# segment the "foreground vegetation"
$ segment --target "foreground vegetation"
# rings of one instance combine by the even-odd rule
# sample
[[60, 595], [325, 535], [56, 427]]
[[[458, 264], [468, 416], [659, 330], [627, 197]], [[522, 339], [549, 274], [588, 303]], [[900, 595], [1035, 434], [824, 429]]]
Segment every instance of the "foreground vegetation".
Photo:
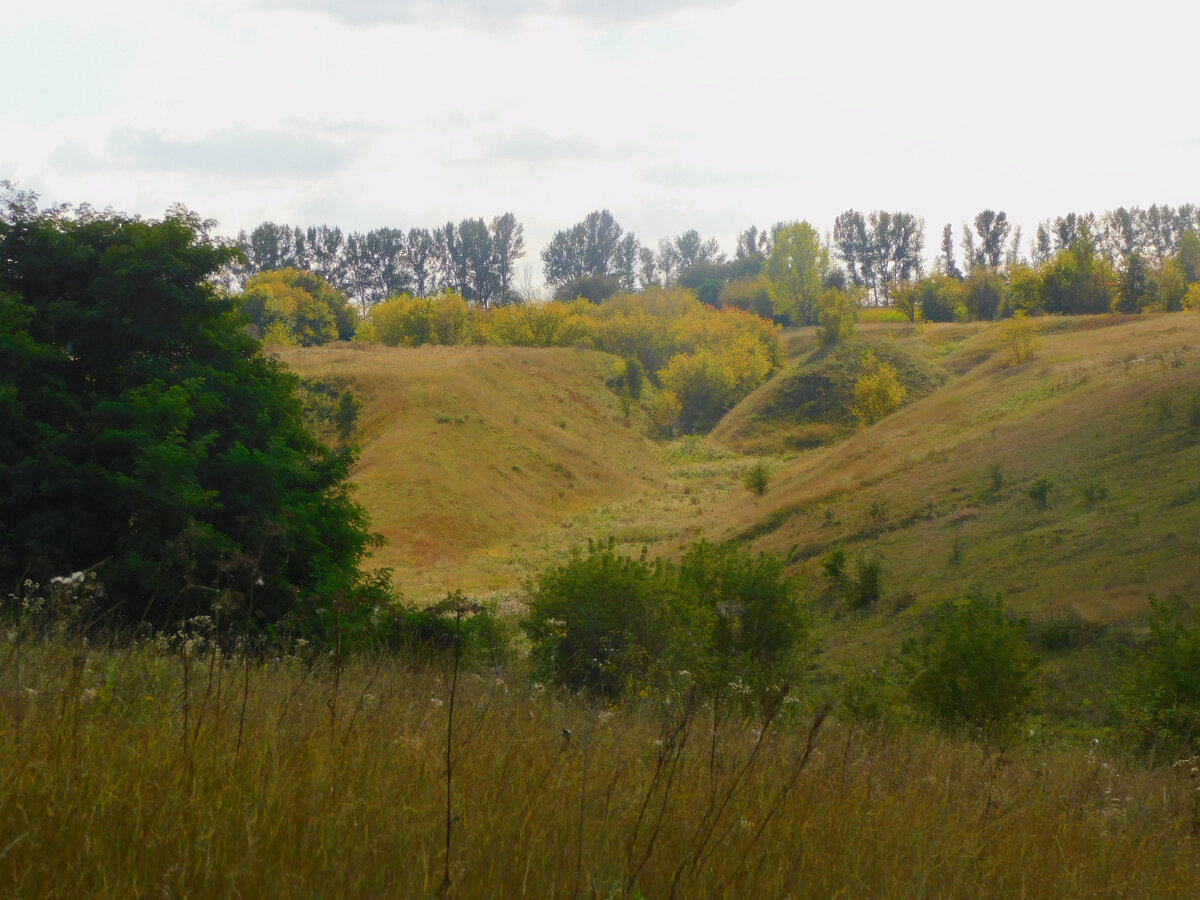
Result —
[[437, 892], [449, 867], [451, 896], [844, 896], [861, 897], [1008, 896], [1187, 897], [1200, 890], [1200, 796], [1194, 762], [1150, 771], [1126, 765], [1105, 748], [1061, 749], [1029, 739], [1005, 754], [910, 726], [871, 729], [824, 720], [810, 702], [778, 698], [721, 723], [713, 742], [711, 719], [686, 686], [655, 698], [611, 708], [533, 686], [514, 673], [483, 668], [460, 675], [452, 744], [451, 839], [445, 855], [450, 665], [395, 656], [345, 661], [294, 654], [223, 653], [194, 633], [101, 648], [71, 639], [13, 641], [11, 633], [0, 660], [0, 891], [7, 896], [417, 896]]

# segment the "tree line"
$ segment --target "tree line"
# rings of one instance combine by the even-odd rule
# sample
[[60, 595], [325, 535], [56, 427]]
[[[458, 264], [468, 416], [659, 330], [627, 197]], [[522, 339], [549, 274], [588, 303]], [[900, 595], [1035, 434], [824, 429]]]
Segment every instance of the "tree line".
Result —
[[[957, 247], [952, 224], [945, 224], [932, 266], [927, 266], [925, 220], [905, 211], [845, 211], [823, 236], [809, 224], [817, 248], [805, 237], [808, 262], [774, 252], [780, 232], [799, 223], [779, 222], [764, 230], [752, 225], [738, 235], [734, 257], [727, 257], [716, 241], [693, 229], [646, 247], [607, 210], [594, 210], [573, 226], [556, 232], [541, 253], [544, 281], [555, 299], [583, 298], [596, 302], [618, 293], [677, 285], [690, 288], [708, 305], [734, 305], [788, 322], [788, 311], [770, 300], [766, 282], [754, 282], [774, 265], [775, 273], [820, 261], [822, 284], [877, 305], [909, 302], [902, 288], [941, 274], [962, 283], [979, 270], [1025, 282], [1016, 289], [1028, 292], [1028, 270], [1041, 270], [1066, 251], [1074, 254], [1077, 264], [1096, 269], [1110, 288], [1081, 303], [1048, 297], [1044, 309], [1062, 312], [1141, 308], [1173, 293], [1171, 285], [1156, 291], [1156, 282], [1179, 280], [1169, 263], [1186, 247], [1185, 236], [1200, 230], [1200, 209], [1195, 204], [1123, 208], [1100, 213], [1071, 213], [1041, 222], [1024, 252], [1021, 229], [1002, 211], [984, 210], [962, 226]], [[469, 218], [434, 228], [385, 228], [350, 233], [324, 225], [305, 229], [266, 222], [233, 241], [246, 259], [226, 269], [228, 283], [239, 286], [256, 274], [288, 268], [316, 273], [355, 302], [361, 314], [380, 301], [400, 295], [429, 296], [448, 290], [485, 309], [531, 298], [530, 285], [518, 285], [516, 265], [525, 255], [524, 228], [510, 211], [492, 219]], [[971, 315], [990, 312], [986, 297], [982, 303], [957, 302]], [[795, 324], [813, 324], [811, 311], [803, 308]]]
[[262, 272], [290, 269], [313, 272], [355, 301], [363, 315], [375, 303], [404, 293], [425, 296], [449, 289], [484, 308], [523, 300], [515, 288], [515, 265], [525, 254], [523, 227], [509, 211], [490, 220], [470, 218], [431, 229], [423, 228], [401, 229], [384, 227], [364, 232], [344, 233], [341, 228], [324, 225], [306, 228], [263, 222], [248, 234], [242, 230], [234, 242], [246, 259], [228, 266], [225, 279], [233, 287]]

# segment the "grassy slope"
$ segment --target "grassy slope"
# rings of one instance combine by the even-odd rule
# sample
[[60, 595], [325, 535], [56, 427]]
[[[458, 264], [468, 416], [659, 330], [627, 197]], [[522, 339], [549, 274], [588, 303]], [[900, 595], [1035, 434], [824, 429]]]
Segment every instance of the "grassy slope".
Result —
[[[614, 396], [602, 384], [609, 358], [577, 350], [466, 349], [291, 351], [284, 358], [300, 373], [350, 376], [366, 401], [359, 495], [391, 544], [379, 558], [395, 567], [405, 595], [421, 600], [451, 589], [509, 591], [569, 547], [612, 534], [625, 551], [671, 552], [699, 535], [789, 553], [817, 599], [825, 588], [818, 562], [833, 546], [844, 546], [852, 559], [877, 554], [886, 566], [884, 615], [848, 618], [825, 596], [824, 666], [852, 668], [890, 652], [931, 604], [980, 584], [1003, 593], [1009, 606], [1037, 620], [1065, 614], [1098, 626], [1127, 622], [1145, 612], [1148, 594], [1198, 596], [1200, 572], [1200, 427], [1190, 424], [1200, 393], [1200, 315], [1051, 319], [1033, 360], [1011, 367], [996, 326], [872, 324], [859, 329], [864, 346], [919, 360], [946, 379], [942, 385], [869, 429], [856, 431], [834, 444], [775, 459], [779, 467], [764, 498], [755, 499], [739, 485], [747, 449], [764, 453], [763, 399], [795, 370], [787, 369], [728, 416], [712, 438], [656, 446], [625, 426]], [[810, 360], [815, 349], [809, 330], [784, 336], [794, 363]], [[1047, 509], [1030, 501], [1028, 487], [1041, 475], [1055, 483]], [[1106, 495], [1089, 507], [1086, 489]]]
[[[1031, 361], [1011, 367], [995, 326], [964, 331], [956, 326], [895, 329], [895, 341], [924, 346], [951, 376], [942, 388], [840, 443], [801, 454], [781, 469], [762, 501], [734, 493], [715, 513], [714, 538], [738, 538], [760, 548], [786, 552], [810, 578], [812, 594], [823, 588], [818, 561], [832, 548], [843, 545], [852, 558], [875, 555], [884, 560], [889, 615], [826, 629], [832, 663], [885, 653], [932, 602], [960, 595], [978, 583], [1003, 594], [1010, 607], [1037, 620], [1064, 615], [1098, 625], [1125, 622], [1145, 611], [1149, 593], [1197, 598], [1200, 585], [1200, 427], [1192, 422], [1200, 398], [1200, 316], [1119, 317], [1049, 320], [1042, 344]], [[1027, 493], [1039, 475], [1055, 483], [1047, 509], [1038, 509]], [[1087, 490], [1104, 497], [1089, 505]]]
[[398, 585], [413, 600], [436, 595], [446, 589], [489, 590], [518, 583], [529, 572], [515, 570], [528, 559], [527, 547], [514, 555], [514, 541], [523, 544], [553, 524], [606, 501], [642, 495], [661, 486], [664, 469], [638, 421], [627, 427], [614, 394], [604, 384], [612, 358], [591, 351], [506, 348], [428, 348], [409, 350], [339, 348], [283, 351], [282, 360], [302, 377], [334, 375], [350, 380], [366, 406], [355, 439], [363, 449], [355, 474], [358, 497], [389, 544], [376, 555], [378, 563], [395, 567]]

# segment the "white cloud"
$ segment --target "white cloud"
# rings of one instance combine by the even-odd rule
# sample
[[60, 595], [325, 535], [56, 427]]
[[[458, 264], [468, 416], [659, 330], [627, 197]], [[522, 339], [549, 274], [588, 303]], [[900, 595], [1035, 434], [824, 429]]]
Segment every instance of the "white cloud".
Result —
[[259, 8], [271, 11], [319, 12], [328, 15], [345, 24], [355, 26], [446, 24], [469, 29], [493, 28], [499, 25], [513, 26], [534, 18], [558, 18], [603, 24], [627, 24], [651, 20], [686, 10], [731, 6], [738, 0], [398, 0], [260, 0], [255, 0]]
[[217, 176], [236, 179], [308, 179], [328, 176], [346, 169], [354, 159], [355, 151], [348, 143], [301, 131], [259, 131], [236, 125], [195, 138], [165, 138], [155, 130], [119, 127], [110, 134], [100, 152], [94, 152], [81, 142], [73, 141], [59, 146], [50, 156], [50, 162], [66, 174], [75, 175], [115, 169], [160, 173], [184, 173], [200, 177]]

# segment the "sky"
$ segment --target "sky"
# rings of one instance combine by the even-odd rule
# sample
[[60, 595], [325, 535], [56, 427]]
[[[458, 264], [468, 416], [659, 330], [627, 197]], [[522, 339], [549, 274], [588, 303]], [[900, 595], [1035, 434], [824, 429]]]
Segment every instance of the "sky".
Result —
[[811, 2], [762, 0], [39, 0], [6, 10], [0, 40], [8, 74], [0, 99], [0, 176], [52, 203], [82, 203], [155, 217], [181, 202], [232, 235], [268, 220], [295, 225], [340, 225], [344, 230], [425, 227], [512, 211], [524, 226], [531, 274], [541, 280], [540, 248], [593, 210], [607, 209], [648, 247], [694, 227], [732, 254], [739, 231], [803, 218], [825, 232], [844, 209], [906, 211], [925, 219], [927, 256], [936, 253], [944, 223], [958, 231], [983, 208], [1002, 210], [1030, 236], [1038, 221], [1071, 212], [1200, 201], [1200, 116], [1196, 116], [1195, 36], [1200, 30], [1200, 5], [1177, 0], [1114, 5], [1068, 0], [1016, 0], [994, 5], [945, 0]]

